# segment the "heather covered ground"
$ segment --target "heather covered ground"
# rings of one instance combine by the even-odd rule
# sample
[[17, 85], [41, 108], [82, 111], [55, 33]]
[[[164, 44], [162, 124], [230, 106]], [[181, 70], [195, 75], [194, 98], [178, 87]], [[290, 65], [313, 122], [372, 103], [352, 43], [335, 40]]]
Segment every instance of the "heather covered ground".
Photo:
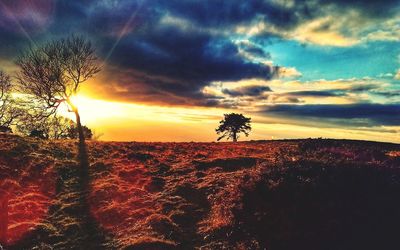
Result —
[[50, 141], [0, 134], [0, 240], [6, 249], [282, 249], [398, 249], [400, 241], [398, 236], [400, 221], [400, 145], [358, 141], [311, 139], [306, 140], [262, 141], [231, 143], [146, 143], [88, 142], [90, 183], [89, 190], [82, 190], [80, 183], [79, 166], [76, 159], [76, 142], [70, 140]]

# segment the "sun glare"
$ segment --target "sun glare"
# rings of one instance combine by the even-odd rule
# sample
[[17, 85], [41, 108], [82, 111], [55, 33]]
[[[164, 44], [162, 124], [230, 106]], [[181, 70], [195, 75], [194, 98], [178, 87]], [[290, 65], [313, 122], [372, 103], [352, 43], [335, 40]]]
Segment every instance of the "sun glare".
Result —
[[[74, 105], [76, 105], [79, 111], [83, 125], [86, 125], [98, 132], [105, 135], [100, 139], [109, 140], [147, 140], [152, 137], [154, 140], [171, 141], [173, 136], [179, 140], [184, 141], [186, 137], [193, 136], [194, 131], [199, 131], [202, 127], [206, 126], [207, 130], [203, 131], [203, 137], [199, 137], [198, 140], [205, 140], [204, 136], [207, 131], [212, 131], [215, 124], [220, 117], [219, 113], [224, 112], [223, 110], [219, 110], [199, 108], [152, 106], [147, 105], [108, 101], [95, 99], [84, 95], [78, 95], [71, 98]], [[73, 112], [68, 112], [66, 105], [60, 111], [60, 115], [76, 120]], [[177, 135], [177, 128], [179, 127], [179, 135]], [[163, 137], [162, 133], [168, 135]]]
[[78, 109], [81, 116], [84, 121], [91, 122], [95, 121], [96, 119], [105, 118], [110, 118], [123, 115], [123, 111], [120, 104], [115, 103], [101, 100], [93, 99], [89, 97], [81, 95], [71, 97], [72, 102]]
[[[88, 126], [97, 132], [105, 135], [100, 139], [105, 140], [127, 141], [132, 140], [146, 141], [150, 140], [163, 141], [169, 141], [174, 140], [181, 141], [185, 141], [189, 138], [200, 141], [209, 141], [215, 139], [215, 135], [208, 131], [213, 131], [221, 116], [219, 115], [230, 111], [222, 109], [212, 109], [179, 107], [168, 107], [117, 102], [96, 99], [83, 95], [79, 95], [72, 98], [72, 102], [77, 106], [80, 113], [83, 124]], [[390, 134], [380, 134], [375, 132], [357, 131], [336, 128], [328, 130], [312, 128], [307, 126], [286, 124], [285, 120], [275, 119], [265, 121], [258, 117], [254, 117], [255, 121], [253, 125], [254, 130], [249, 139], [264, 139], [268, 136], [274, 136], [274, 138], [298, 138], [298, 131], [302, 131], [302, 136], [311, 138], [316, 131], [324, 137], [343, 138], [350, 133], [352, 139], [361, 139], [367, 136], [372, 139], [385, 141], [398, 140]], [[61, 110], [60, 114], [75, 120], [74, 114], [68, 111], [66, 107]], [[276, 126], [278, 122], [283, 122], [279, 126]]]

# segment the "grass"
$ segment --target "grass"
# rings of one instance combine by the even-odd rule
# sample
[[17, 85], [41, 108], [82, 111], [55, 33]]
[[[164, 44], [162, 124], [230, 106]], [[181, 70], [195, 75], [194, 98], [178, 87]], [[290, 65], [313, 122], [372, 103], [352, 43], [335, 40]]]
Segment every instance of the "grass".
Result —
[[400, 145], [357, 141], [319, 139], [228, 143], [138, 143], [88, 142], [90, 186], [88, 199], [82, 199], [78, 176], [79, 164], [75, 161], [77, 144], [73, 141], [45, 141], [0, 134], [0, 194], [8, 194], [8, 223], [7, 241], [8, 249], [46, 249], [51, 246], [60, 249], [202, 249], [394, 249], [398, 246], [396, 236], [400, 218], [400, 203], [398, 196], [400, 189]]

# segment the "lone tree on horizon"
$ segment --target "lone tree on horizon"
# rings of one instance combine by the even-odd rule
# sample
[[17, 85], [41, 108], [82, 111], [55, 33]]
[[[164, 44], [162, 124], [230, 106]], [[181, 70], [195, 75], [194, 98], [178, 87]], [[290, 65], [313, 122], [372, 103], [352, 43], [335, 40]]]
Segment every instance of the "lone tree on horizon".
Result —
[[65, 39], [55, 40], [48, 42], [41, 46], [35, 48], [31, 48], [17, 58], [16, 64], [20, 67], [20, 71], [17, 75], [20, 91], [34, 98], [35, 106], [40, 105], [41, 112], [39, 112], [39, 116], [46, 118], [56, 113], [61, 104], [65, 103], [70, 112], [74, 112], [76, 120], [79, 141], [81, 145], [84, 145], [85, 137], [78, 108], [70, 99], [78, 93], [81, 85], [100, 71], [97, 57], [91, 43], [80, 36], [71, 36]]
[[241, 114], [233, 113], [229, 113], [231, 114], [224, 114], [224, 119], [220, 121], [220, 125], [219, 126], [216, 130], [217, 134], [222, 134], [217, 140], [219, 141], [224, 138], [227, 138], [227, 140], [231, 139], [234, 141], [232, 142], [237, 142], [240, 133], [244, 133], [247, 137], [249, 134], [251, 130], [251, 118], [246, 117]]

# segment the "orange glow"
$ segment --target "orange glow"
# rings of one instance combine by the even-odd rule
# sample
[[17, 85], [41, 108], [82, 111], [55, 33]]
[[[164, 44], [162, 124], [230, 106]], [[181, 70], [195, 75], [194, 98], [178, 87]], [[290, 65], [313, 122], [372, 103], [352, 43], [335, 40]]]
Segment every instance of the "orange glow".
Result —
[[[99, 134], [105, 134], [100, 138], [103, 140], [126, 141], [138, 140], [141, 141], [189, 141], [193, 140], [206, 141], [214, 140], [214, 128], [225, 111], [221, 109], [173, 107], [153, 106], [116, 102], [94, 99], [83, 95], [72, 97], [72, 102], [78, 107], [81, 117], [82, 123], [92, 128]], [[61, 110], [61, 114], [74, 120], [74, 115], [65, 108]]]
[[[94, 130], [97, 135], [101, 135], [100, 140], [115, 141], [216, 141], [215, 130], [224, 113], [233, 111], [217, 108], [179, 107], [168, 107], [118, 102], [95, 99], [85, 95], [80, 95], [73, 98], [73, 102], [78, 106], [83, 124]], [[249, 137], [242, 136], [239, 140], [249, 140], [282, 139], [315, 137], [356, 139], [395, 142], [400, 142], [399, 134], [383, 133], [372, 129], [368, 130], [332, 127], [327, 128], [318, 124], [299, 123], [289, 119], [272, 117], [267, 118], [242, 111], [246, 115], [252, 117], [252, 131]], [[74, 120], [73, 114], [64, 109], [60, 113]], [[399, 129], [396, 127], [385, 127], [388, 131]], [[382, 126], [375, 129], [382, 129]]]

